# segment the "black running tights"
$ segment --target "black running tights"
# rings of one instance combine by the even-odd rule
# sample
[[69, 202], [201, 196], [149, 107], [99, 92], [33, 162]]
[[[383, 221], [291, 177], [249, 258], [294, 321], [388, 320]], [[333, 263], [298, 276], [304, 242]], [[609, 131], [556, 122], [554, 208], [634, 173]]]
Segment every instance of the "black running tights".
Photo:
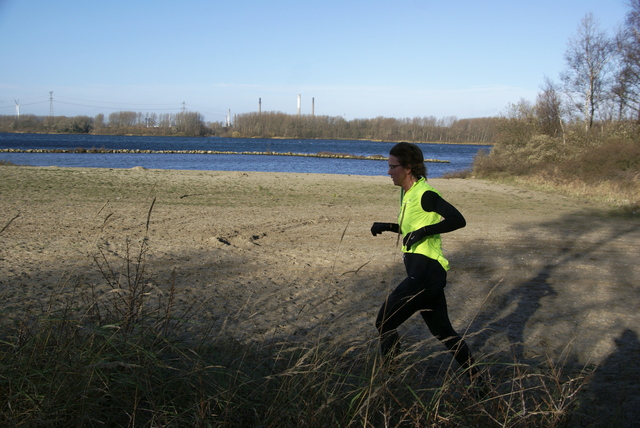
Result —
[[407, 276], [388, 297], [380, 309], [376, 322], [376, 326], [380, 334], [380, 344], [383, 357], [389, 357], [395, 354], [399, 345], [398, 327], [416, 312], [420, 313], [431, 333], [438, 339], [452, 352], [454, 357], [465, 370], [474, 364], [468, 346], [453, 328], [448, 316], [447, 305], [444, 290], [446, 283], [446, 272], [439, 262], [420, 254], [406, 253], [404, 259]]

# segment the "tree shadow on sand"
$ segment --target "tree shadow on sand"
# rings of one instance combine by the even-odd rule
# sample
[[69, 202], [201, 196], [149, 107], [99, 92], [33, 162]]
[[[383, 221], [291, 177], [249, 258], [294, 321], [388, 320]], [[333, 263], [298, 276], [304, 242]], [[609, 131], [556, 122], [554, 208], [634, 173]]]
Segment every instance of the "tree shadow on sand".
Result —
[[[499, 363], [522, 363], [534, 367], [540, 364], [564, 365], [566, 375], [582, 373], [592, 360], [595, 367], [576, 396], [576, 407], [566, 427], [640, 427], [640, 342], [634, 320], [637, 300], [636, 262], [638, 254], [635, 242], [640, 226], [637, 221], [622, 221], [595, 215], [582, 214], [578, 216], [569, 215], [553, 222], [517, 226], [519, 238], [508, 241], [506, 247], [489, 239], [466, 247], [451, 257], [458, 260], [457, 269], [467, 269], [454, 280], [459, 283], [449, 293], [462, 295], [471, 287], [484, 290], [485, 299], [474, 317], [470, 308], [462, 304], [452, 310], [454, 316], [466, 321], [472, 318], [467, 331], [469, 344], [477, 356]], [[541, 343], [547, 340], [554, 342], [547, 347]], [[611, 342], [615, 343], [615, 350], [609, 351]]]
[[[498, 335], [506, 336], [512, 356], [518, 361], [526, 360], [526, 331], [542, 306], [553, 301], [544, 299], [560, 299], [567, 300], [572, 298], [564, 288], [564, 284], [573, 280], [566, 272], [567, 267], [576, 263], [588, 263], [599, 258], [598, 252], [612, 242], [640, 229], [640, 225], [632, 224], [622, 228], [610, 228], [603, 219], [586, 219], [582, 217], [579, 225], [574, 217], [568, 216], [557, 222], [530, 226], [530, 231], [524, 229], [522, 241], [524, 245], [496, 250], [493, 254], [500, 252], [503, 260], [508, 260], [509, 266], [507, 270], [520, 269], [518, 260], [542, 262], [541, 266], [532, 271], [529, 277], [511, 286], [500, 279], [490, 292], [495, 294], [491, 302], [484, 305], [467, 330], [473, 336], [470, 340], [475, 349], [481, 349]], [[553, 233], [558, 244], [555, 248], [543, 239], [536, 237], [541, 228]], [[627, 280], [611, 266], [607, 266], [612, 283], [626, 285]], [[496, 264], [491, 255], [478, 256], [484, 249], [475, 249], [475, 254], [493, 270], [498, 271]], [[549, 325], [537, 326], [553, 335], [555, 319]], [[585, 235], [596, 230], [601, 232], [598, 239], [585, 239]], [[581, 307], [582, 317], [588, 316], [589, 307]], [[564, 340], [567, 345], [572, 338], [567, 336]]]
[[[557, 292], [548, 282], [554, 268], [552, 264], [547, 264], [536, 276], [516, 285], [507, 293], [501, 297], [497, 304], [488, 311], [483, 313], [481, 317], [475, 319], [469, 328], [468, 332], [481, 331], [474, 337], [473, 344], [474, 348], [482, 348], [495, 333], [504, 333], [511, 345], [514, 358], [519, 361], [524, 359], [524, 345], [525, 341], [524, 332], [528, 320], [532, 318], [542, 305], [541, 300], [545, 297], [557, 296]], [[508, 314], [500, 316], [501, 312], [515, 305]], [[493, 320], [484, 325], [483, 319]]]
[[578, 402], [578, 407], [570, 422], [570, 426], [583, 427], [613, 427], [628, 428], [640, 426], [640, 343], [637, 333], [630, 329], [626, 329], [615, 340], [617, 349], [596, 368], [582, 393]]

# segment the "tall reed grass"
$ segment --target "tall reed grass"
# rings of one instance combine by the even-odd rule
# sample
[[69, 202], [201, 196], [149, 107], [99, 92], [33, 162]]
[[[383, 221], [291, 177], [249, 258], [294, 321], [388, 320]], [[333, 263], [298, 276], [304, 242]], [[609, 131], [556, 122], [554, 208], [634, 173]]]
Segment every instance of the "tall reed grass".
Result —
[[4, 326], [0, 344], [0, 426], [7, 427], [340, 427], [557, 427], [569, 420], [578, 393], [589, 377], [586, 371], [568, 372], [561, 361], [548, 361], [535, 366], [504, 360], [497, 356], [482, 356], [480, 367], [489, 388], [481, 393], [468, 383], [464, 374], [442, 361], [451, 361], [440, 352], [426, 355], [420, 344], [408, 348], [395, 360], [394, 371], [379, 362], [375, 341], [347, 342], [321, 337], [305, 342], [284, 340], [277, 343], [244, 344], [224, 334], [220, 325], [207, 326], [206, 333], [196, 334], [188, 327], [197, 320], [199, 307], [177, 309], [175, 278], [167, 284], [153, 286], [147, 266], [149, 240], [145, 236], [137, 240], [125, 239], [124, 252], [119, 256], [105, 250], [105, 243], [97, 241], [93, 260], [103, 279], [101, 287], [86, 285], [81, 275], [60, 287], [40, 310], [27, 312]]

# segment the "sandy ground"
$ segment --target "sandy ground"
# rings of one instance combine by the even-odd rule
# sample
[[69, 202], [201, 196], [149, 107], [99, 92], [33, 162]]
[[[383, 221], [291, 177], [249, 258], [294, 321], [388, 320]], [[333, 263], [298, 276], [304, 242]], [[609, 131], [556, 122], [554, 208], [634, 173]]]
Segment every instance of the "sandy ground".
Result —
[[[200, 306], [196, 320], [243, 341], [261, 342], [284, 338], [299, 340], [358, 340], [376, 342], [373, 322], [381, 302], [404, 274], [396, 238], [389, 233], [373, 238], [368, 230], [374, 221], [395, 221], [398, 191], [387, 177], [241, 172], [43, 168], [0, 166], [0, 229], [7, 226], [0, 236], [0, 322], [34, 312], [50, 301], [61, 301], [77, 285], [107, 292], [108, 287], [93, 258], [101, 253], [121, 272], [128, 240], [133, 254], [146, 233], [148, 237], [147, 270], [151, 286], [166, 287], [174, 277], [179, 307]], [[606, 205], [479, 180], [433, 179], [431, 183], [467, 217], [467, 227], [442, 237], [451, 268], [447, 290], [450, 315], [456, 329], [469, 335], [469, 343], [478, 356], [510, 355], [521, 361], [546, 360], [598, 365], [590, 392], [604, 407], [616, 405], [604, 390], [614, 383], [622, 382], [617, 412], [638, 412], [640, 391], [640, 288], [640, 219], [610, 214]], [[439, 349], [417, 315], [400, 330], [408, 344], [424, 341], [424, 353]]]

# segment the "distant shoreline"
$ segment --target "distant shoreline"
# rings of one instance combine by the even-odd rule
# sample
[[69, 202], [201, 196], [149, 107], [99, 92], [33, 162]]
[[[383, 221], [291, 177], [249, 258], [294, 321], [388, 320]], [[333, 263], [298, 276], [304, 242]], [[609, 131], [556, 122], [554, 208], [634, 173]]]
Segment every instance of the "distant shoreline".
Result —
[[402, 141], [410, 142], [415, 144], [452, 145], [490, 146], [493, 146], [493, 143], [487, 142], [464, 142], [442, 141], [413, 141], [407, 140], [389, 141], [377, 139], [361, 139], [339, 138], [309, 138], [287, 137], [244, 137], [214, 136], [188, 137], [173, 135], [148, 135], [144, 134], [116, 133], [95, 133], [83, 134], [44, 132], [24, 132], [18, 131], [12, 132], [2, 131], [0, 133], [9, 134], [27, 134], [50, 135], [79, 135], [102, 136], [133, 137], [161, 137], [184, 138], [201, 138], [205, 139], [210, 138], [241, 139], [253, 140], [257, 139], [276, 140], [297, 140], [312, 141], [321, 140], [325, 141], [329, 140], [334, 141], [355, 141], [386, 142], [392, 144]]

